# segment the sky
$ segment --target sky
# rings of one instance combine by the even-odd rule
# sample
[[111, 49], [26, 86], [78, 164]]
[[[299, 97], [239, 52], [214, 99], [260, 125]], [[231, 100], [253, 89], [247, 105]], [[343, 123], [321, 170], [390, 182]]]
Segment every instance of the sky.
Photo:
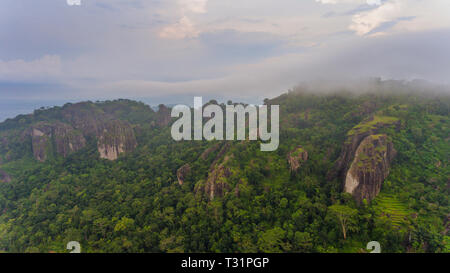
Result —
[[444, 0], [80, 0], [80, 5], [69, 5], [67, 0], [1, 0], [0, 12], [0, 121], [26, 108], [69, 101], [139, 98], [151, 104], [187, 102], [197, 95], [222, 100], [237, 100], [255, 102], [278, 95], [302, 82], [313, 80], [354, 79], [368, 77], [409, 80], [422, 79], [441, 84], [450, 84], [450, 1]]

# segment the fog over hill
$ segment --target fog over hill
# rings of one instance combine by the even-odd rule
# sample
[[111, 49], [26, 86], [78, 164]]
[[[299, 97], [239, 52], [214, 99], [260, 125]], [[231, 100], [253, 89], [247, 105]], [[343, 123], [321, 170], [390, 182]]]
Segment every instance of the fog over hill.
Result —
[[[356, 94], [372, 92], [389, 94], [420, 93], [429, 96], [440, 94], [450, 94], [450, 85], [432, 83], [425, 80], [394, 80], [377, 78], [364, 78], [349, 80], [334, 80], [328, 79], [304, 81], [294, 87], [286, 90], [290, 92], [294, 91], [320, 94], [334, 92], [347, 92]], [[70, 100], [20, 99], [9, 99], [5, 98], [0, 103], [0, 121], [22, 114], [30, 114], [35, 110], [44, 107], [61, 106], [68, 102], [84, 101], [88, 99]], [[157, 110], [159, 104], [164, 104], [167, 106], [173, 106], [178, 104], [193, 105], [193, 97], [200, 95], [194, 93], [175, 96], [170, 95], [155, 97], [134, 97], [120, 96], [111, 99], [130, 99], [144, 102]], [[203, 101], [206, 102], [212, 99], [221, 102], [225, 102], [229, 100], [257, 105], [262, 103], [263, 99], [271, 97], [258, 96], [253, 98], [243, 98], [239, 96], [232, 96], [209, 94], [203, 97]], [[95, 99], [92, 101], [103, 100], [105, 99]]]

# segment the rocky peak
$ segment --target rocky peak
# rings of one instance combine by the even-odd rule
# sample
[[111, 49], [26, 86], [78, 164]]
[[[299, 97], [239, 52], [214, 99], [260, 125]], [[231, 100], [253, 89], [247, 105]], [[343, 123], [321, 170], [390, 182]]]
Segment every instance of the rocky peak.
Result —
[[359, 146], [362, 141], [368, 136], [377, 134], [381, 129], [386, 127], [393, 126], [398, 129], [401, 123], [398, 119], [390, 117], [372, 115], [364, 121], [359, 124], [352, 129], [348, 133], [347, 138], [343, 145], [341, 154], [334, 167], [328, 174], [327, 178], [331, 180], [337, 177], [341, 179], [345, 179], [346, 174], [355, 155], [356, 150]]
[[158, 107], [158, 110], [156, 114], [156, 123], [159, 127], [163, 127], [168, 126], [171, 120], [171, 113], [169, 108], [162, 104], [161, 103]]
[[72, 153], [86, 146], [86, 140], [82, 134], [69, 125], [64, 123], [58, 122], [49, 123], [45, 122], [41, 122], [31, 127], [30, 131], [32, 142], [32, 148], [34, 157], [39, 161], [43, 162], [48, 158], [50, 154], [55, 154], [65, 157]]
[[230, 189], [229, 185], [227, 182], [227, 178], [229, 178], [232, 174], [231, 170], [226, 166], [226, 162], [228, 161], [228, 157], [226, 156], [223, 162], [214, 168], [212, 172], [208, 176], [204, 189], [205, 194], [207, 195], [210, 200], [212, 200], [216, 197], [223, 197], [224, 193]]
[[290, 168], [291, 173], [295, 173], [301, 166], [304, 163], [308, 160], [308, 153], [302, 146], [298, 146], [293, 150], [289, 153], [287, 158]]
[[120, 154], [130, 152], [136, 148], [137, 144], [133, 129], [128, 123], [117, 120], [112, 120], [103, 123], [98, 126], [99, 129], [97, 133], [97, 145], [100, 158], [111, 160], [116, 160]]
[[211, 165], [209, 170], [209, 174], [206, 181], [204, 185], [197, 189], [197, 191], [201, 191], [207, 196], [210, 201], [217, 197], [223, 197], [224, 194], [231, 189], [227, 181], [229, 177], [231, 177], [232, 173], [229, 167], [227, 167], [227, 163], [230, 158], [230, 156], [226, 154], [230, 147], [230, 145], [228, 142], [223, 144], [221, 148], [216, 157]]
[[53, 133], [56, 149], [56, 153], [65, 157], [69, 155], [70, 153], [75, 152], [86, 146], [86, 140], [80, 131], [75, 130], [74, 128], [69, 125], [61, 123], [57, 123], [53, 128]]
[[396, 154], [396, 152], [391, 141], [389, 141], [387, 136], [383, 134], [381, 135], [371, 135], [364, 138], [361, 142], [356, 150], [354, 158], [347, 173], [345, 178], [344, 191], [351, 194], [359, 204], [365, 199], [369, 202], [375, 198], [379, 193], [383, 182], [386, 178], [388, 176], [391, 163]]
[[47, 151], [51, 148], [51, 144], [50, 140], [52, 136], [52, 130], [51, 125], [47, 124], [39, 124], [32, 128], [31, 127], [32, 148], [35, 159], [42, 162], [46, 160], [48, 156], [48, 155]]
[[111, 118], [104, 114], [101, 110], [97, 109], [93, 103], [89, 102], [81, 102], [83, 103], [70, 104], [66, 104], [63, 108], [61, 112], [62, 120], [72, 126], [78, 130], [82, 131], [84, 135], [97, 135], [100, 128], [99, 127], [104, 121]]
[[327, 177], [330, 181], [336, 178], [344, 182], [344, 190], [352, 194], [357, 202], [361, 202], [364, 198], [370, 201], [379, 193], [382, 183], [388, 174], [390, 164], [395, 152], [392, 144], [385, 135], [379, 135], [379, 131], [383, 128], [392, 126], [398, 129], [401, 124], [397, 118], [377, 115], [372, 115], [349, 131], [340, 156], [336, 163], [334, 168], [328, 173]]
[[189, 164], [185, 164], [177, 170], [177, 178], [179, 185], [183, 185], [184, 182], [186, 178], [190, 173], [191, 172], [191, 168]]
[[58, 112], [56, 116], [60, 121], [45, 122], [40, 122], [31, 126], [30, 133], [32, 140], [32, 148], [34, 156], [38, 161], [45, 161], [51, 154], [65, 157], [74, 152], [86, 146], [86, 137], [94, 137], [97, 141], [97, 148], [101, 158], [112, 160], [117, 159], [120, 154], [132, 151], [136, 148], [137, 144], [134, 131], [132, 127], [128, 122], [120, 120], [110, 114], [104, 112], [101, 108], [90, 102], [73, 104], [67, 104]]

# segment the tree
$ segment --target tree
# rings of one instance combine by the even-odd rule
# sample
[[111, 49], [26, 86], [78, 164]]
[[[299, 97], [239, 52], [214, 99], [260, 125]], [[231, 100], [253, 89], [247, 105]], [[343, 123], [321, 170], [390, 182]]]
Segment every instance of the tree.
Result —
[[261, 235], [258, 241], [259, 250], [265, 253], [275, 253], [282, 252], [282, 247], [283, 243], [282, 240], [284, 239], [285, 235], [285, 231], [278, 227], [274, 228], [261, 233]]
[[336, 219], [340, 226], [342, 231], [344, 240], [346, 240], [347, 236], [347, 232], [355, 229], [357, 210], [344, 205], [343, 205], [336, 204], [329, 207], [329, 212], [334, 219]]
[[131, 229], [134, 225], [134, 220], [126, 217], [122, 217], [121, 220], [118, 221], [114, 228], [114, 232], [118, 232], [125, 231]]
[[312, 249], [313, 245], [311, 235], [307, 232], [302, 232], [296, 231], [295, 234], [294, 238], [295, 246], [298, 249], [304, 252], [309, 251]]

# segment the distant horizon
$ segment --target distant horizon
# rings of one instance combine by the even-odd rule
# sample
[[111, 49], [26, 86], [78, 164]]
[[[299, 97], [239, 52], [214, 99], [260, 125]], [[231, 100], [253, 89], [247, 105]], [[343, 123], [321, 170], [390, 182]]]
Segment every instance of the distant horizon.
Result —
[[[68, 103], [96, 102], [113, 101], [124, 99], [141, 102], [149, 106], [153, 109], [157, 109], [158, 105], [163, 104], [167, 106], [171, 106], [179, 104], [183, 104], [193, 106], [192, 98], [197, 94], [185, 94], [174, 98], [173, 96], [159, 97], [154, 98], [150, 97], [135, 97], [119, 96], [112, 98], [95, 98], [59, 99], [21, 99], [13, 98], [0, 100], [0, 124], [8, 119], [13, 119], [20, 115], [24, 115], [33, 114], [34, 111], [43, 107], [45, 108], [60, 107]], [[375, 80], [379, 80], [383, 83], [394, 81], [398, 83], [405, 84], [420, 82], [428, 89], [422, 92], [426, 92], [430, 89], [437, 89], [445, 93], [450, 94], [450, 85], [445, 84], [440, 84], [420, 79], [407, 80], [391, 79], [382, 79], [379, 77], [372, 77], [363, 79], [350, 81], [317, 81], [306, 81], [269, 98], [272, 99], [287, 93], [288, 92], [300, 88], [310, 88], [309, 92], [315, 92], [319, 94], [325, 92], [339, 92], [343, 91], [356, 92], [371, 92], [367, 90], [356, 91], [363, 85]], [[223, 96], [204, 96], [204, 103], [214, 99], [220, 103], [225, 103], [230, 100], [234, 102], [253, 104], [263, 103], [264, 98], [226, 98]]]
[[[26, 115], [33, 114], [34, 111], [43, 107], [46, 108], [61, 107], [68, 103], [74, 103], [90, 102], [97, 103], [95, 102], [115, 101], [123, 99], [141, 102], [149, 106], [153, 109], [157, 109], [158, 105], [163, 104], [167, 106], [173, 106], [179, 104], [184, 104], [191, 105], [193, 96], [187, 95], [183, 98], [172, 102], [164, 102], [164, 99], [160, 98], [155, 99], [153, 98], [141, 98], [125, 97], [90, 99], [86, 99], [64, 100], [63, 99], [57, 100], [33, 99], [26, 99], [22, 100], [16, 99], [2, 100], [0, 103], [0, 123], [1, 123], [9, 119], [13, 119], [20, 115]], [[247, 101], [238, 101], [244, 103], [252, 103]], [[208, 101], [212, 99], [218, 100], [211, 97]], [[226, 102], [227, 100], [222, 101]]]

